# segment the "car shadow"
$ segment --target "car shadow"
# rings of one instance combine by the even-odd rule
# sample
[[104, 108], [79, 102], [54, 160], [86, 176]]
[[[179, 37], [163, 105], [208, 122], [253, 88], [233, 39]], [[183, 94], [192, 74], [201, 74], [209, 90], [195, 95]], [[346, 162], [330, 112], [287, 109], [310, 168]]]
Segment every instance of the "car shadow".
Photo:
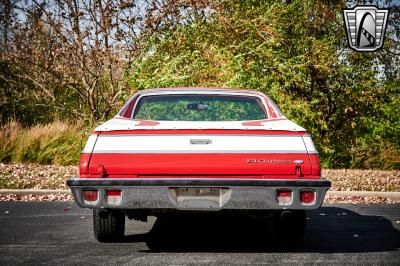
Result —
[[303, 245], [294, 244], [288, 236], [284, 236], [274, 233], [272, 227], [264, 220], [257, 219], [253, 217], [233, 215], [224, 215], [216, 213], [207, 215], [184, 215], [165, 217], [159, 217], [154, 224], [150, 232], [143, 234], [127, 235], [124, 242], [146, 242], [149, 249], [141, 252], [317, 252], [322, 253], [373, 252], [397, 250], [400, 246], [400, 232], [392, 226], [392, 222], [385, 218], [380, 216], [361, 215], [347, 209], [335, 207], [324, 207], [307, 213], [306, 233]]

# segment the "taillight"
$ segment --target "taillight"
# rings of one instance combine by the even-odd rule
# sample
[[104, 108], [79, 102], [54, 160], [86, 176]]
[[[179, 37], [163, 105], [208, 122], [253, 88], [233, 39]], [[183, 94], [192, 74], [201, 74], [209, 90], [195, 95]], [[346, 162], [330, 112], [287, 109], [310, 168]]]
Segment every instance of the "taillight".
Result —
[[287, 205], [291, 204], [292, 200], [292, 191], [286, 190], [278, 190], [276, 194], [277, 200], [280, 205]]
[[98, 191], [96, 190], [86, 190], [84, 191], [83, 192], [83, 198], [85, 203], [88, 204], [92, 204], [96, 202], [97, 202], [98, 198]]
[[303, 140], [308, 154], [311, 165], [311, 175], [317, 176], [321, 176], [321, 169], [319, 160], [318, 156], [318, 152], [315, 147], [313, 142], [310, 136], [303, 136]]
[[106, 192], [107, 198], [107, 200], [108, 204], [113, 205], [117, 205], [121, 203], [122, 197], [122, 192], [119, 190], [109, 190]]
[[81, 157], [79, 168], [81, 176], [82, 175], [89, 174], [89, 161], [90, 163], [91, 154], [93, 151], [98, 135], [96, 134], [91, 134], [88, 139], [86, 144], [82, 152]]
[[318, 154], [309, 154], [309, 157], [311, 165], [312, 170], [311, 174], [315, 176], [321, 176], [321, 171], [320, 162], [318, 156]]
[[309, 205], [314, 203], [315, 201], [315, 192], [313, 191], [301, 191], [300, 194], [300, 199], [302, 204]]
[[91, 154], [83, 153], [82, 152], [79, 167], [79, 173], [82, 174], [89, 174], [89, 162]]

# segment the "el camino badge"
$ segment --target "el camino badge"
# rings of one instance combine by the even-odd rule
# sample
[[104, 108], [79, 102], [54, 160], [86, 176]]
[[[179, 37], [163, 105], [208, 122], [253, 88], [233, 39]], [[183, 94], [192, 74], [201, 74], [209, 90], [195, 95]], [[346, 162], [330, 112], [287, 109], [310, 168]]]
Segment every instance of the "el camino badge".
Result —
[[295, 161], [287, 160], [283, 160], [265, 159], [247, 159], [247, 163], [262, 164], [292, 164], [290, 163], [299, 164], [303, 164], [303, 160], [293, 160]]

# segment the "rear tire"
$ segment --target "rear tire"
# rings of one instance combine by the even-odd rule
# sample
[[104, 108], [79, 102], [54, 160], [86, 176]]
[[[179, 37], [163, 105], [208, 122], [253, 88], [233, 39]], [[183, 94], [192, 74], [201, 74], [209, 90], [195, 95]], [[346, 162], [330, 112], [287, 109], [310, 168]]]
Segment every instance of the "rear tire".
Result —
[[121, 211], [115, 210], [110, 210], [94, 208], [93, 211], [93, 218], [94, 234], [96, 239], [101, 242], [117, 242], [122, 240], [124, 236], [125, 226], [125, 215]]

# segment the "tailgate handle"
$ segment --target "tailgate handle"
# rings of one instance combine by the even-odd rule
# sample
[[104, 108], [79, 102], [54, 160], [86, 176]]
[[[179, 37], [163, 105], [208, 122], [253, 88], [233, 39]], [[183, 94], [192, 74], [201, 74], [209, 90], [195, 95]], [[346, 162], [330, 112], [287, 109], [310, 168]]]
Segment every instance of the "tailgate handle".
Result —
[[212, 142], [212, 140], [208, 139], [190, 139], [190, 144], [196, 145], [197, 144], [211, 144]]

